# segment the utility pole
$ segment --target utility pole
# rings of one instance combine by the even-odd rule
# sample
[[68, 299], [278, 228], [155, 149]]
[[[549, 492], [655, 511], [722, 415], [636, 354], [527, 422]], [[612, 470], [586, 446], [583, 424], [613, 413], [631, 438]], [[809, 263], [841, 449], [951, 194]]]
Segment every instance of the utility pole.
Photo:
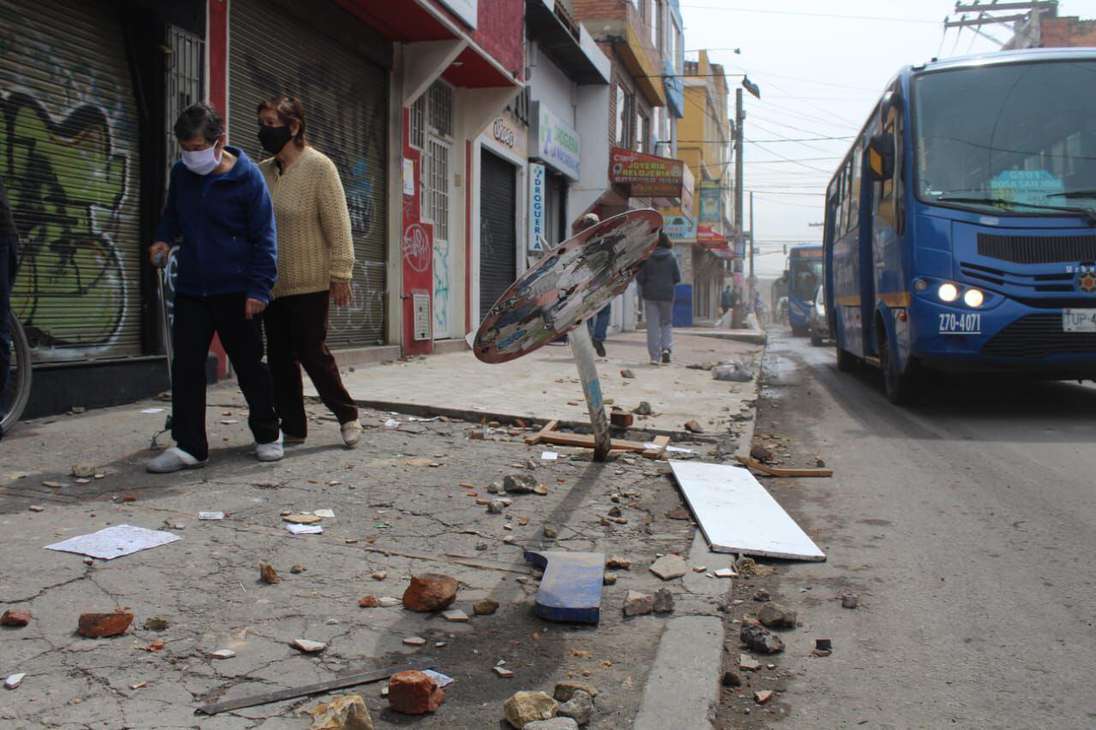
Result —
[[750, 212], [749, 259], [749, 285], [750, 299], [751, 307], [754, 300], [755, 292], [754, 262], [755, 234], [754, 201], [754, 195], [751, 189], [749, 198]]
[[745, 114], [743, 104], [743, 88], [736, 88], [736, 107], [734, 137], [735, 173], [735, 201], [734, 222], [737, 234], [741, 236], [744, 232], [743, 223], [743, 154], [744, 124]]

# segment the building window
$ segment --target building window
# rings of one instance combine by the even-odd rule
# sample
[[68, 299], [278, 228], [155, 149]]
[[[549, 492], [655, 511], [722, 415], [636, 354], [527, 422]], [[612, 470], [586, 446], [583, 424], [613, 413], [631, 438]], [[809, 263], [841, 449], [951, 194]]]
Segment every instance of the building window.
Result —
[[636, 122], [635, 133], [635, 151], [640, 152], [648, 152], [648, 140], [650, 133], [650, 125], [649, 118], [641, 112], [637, 111], [635, 118]]
[[[168, 26], [168, 42], [171, 53], [166, 56], [167, 63], [166, 76], [166, 119], [172, 124], [182, 111], [201, 99], [204, 50], [204, 44], [201, 38], [175, 26]], [[173, 165], [180, 155], [180, 148], [174, 134], [169, 129], [166, 134], [167, 170], [168, 179]]]
[[424, 148], [425, 138], [425, 108], [428, 95], [424, 93], [413, 103], [410, 109], [409, 119], [410, 133], [410, 145], [415, 148], [421, 150]]
[[652, 0], [652, 15], [651, 22], [652, 44], [661, 57], [663, 49], [663, 30], [662, 5], [660, 0]]
[[[449, 184], [450, 154], [454, 121], [453, 92], [451, 87], [440, 81], [434, 83], [411, 108], [411, 143], [415, 144], [417, 133], [419, 144], [424, 153], [421, 167], [422, 179], [421, 183], [420, 214], [424, 221], [433, 223], [435, 237], [440, 240], [448, 240], [449, 213]], [[420, 120], [420, 129], [416, 132], [415, 123], [416, 114]]]
[[678, 53], [678, 33], [676, 21], [671, 21], [669, 32], [666, 35], [667, 50], [666, 57], [670, 59], [675, 74], [679, 74], [682, 70], [679, 68]]
[[435, 237], [441, 240], [448, 240], [449, 206], [448, 170], [449, 166], [449, 144], [436, 139], [430, 139], [428, 155], [430, 201], [429, 205], [429, 218], [433, 223]]
[[453, 130], [453, 90], [449, 85], [441, 82], [435, 82], [428, 91], [430, 112], [429, 113], [430, 124], [434, 132], [440, 136], [451, 137]]
[[625, 89], [618, 81], [616, 96], [616, 144], [621, 147], [631, 147], [633, 138], [631, 125], [633, 120], [634, 96]]
[[682, 74], [683, 68], [684, 44], [683, 35], [677, 24], [676, 18], [672, 24], [670, 33], [674, 46], [671, 50], [671, 57], [675, 70], [675, 74]]

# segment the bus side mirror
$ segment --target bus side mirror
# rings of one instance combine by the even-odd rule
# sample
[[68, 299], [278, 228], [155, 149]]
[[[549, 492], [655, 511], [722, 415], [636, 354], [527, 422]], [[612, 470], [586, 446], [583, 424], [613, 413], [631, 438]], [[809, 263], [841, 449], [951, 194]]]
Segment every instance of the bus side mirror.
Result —
[[869, 142], [867, 152], [867, 159], [868, 167], [874, 179], [881, 181], [891, 179], [894, 175], [894, 139], [893, 135], [885, 133], [873, 136]]

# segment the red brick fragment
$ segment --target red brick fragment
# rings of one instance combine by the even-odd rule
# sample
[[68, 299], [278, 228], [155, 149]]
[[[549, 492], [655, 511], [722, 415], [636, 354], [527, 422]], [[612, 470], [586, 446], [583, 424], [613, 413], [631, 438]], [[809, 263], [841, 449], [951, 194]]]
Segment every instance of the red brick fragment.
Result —
[[132, 622], [134, 617], [132, 613], [124, 610], [119, 610], [109, 613], [86, 613], [79, 615], [78, 634], [87, 638], [100, 638], [117, 636], [125, 633]]
[[393, 675], [389, 681], [389, 703], [392, 709], [403, 714], [418, 715], [434, 712], [444, 701], [445, 693], [428, 675], [418, 671], [405, 671]]

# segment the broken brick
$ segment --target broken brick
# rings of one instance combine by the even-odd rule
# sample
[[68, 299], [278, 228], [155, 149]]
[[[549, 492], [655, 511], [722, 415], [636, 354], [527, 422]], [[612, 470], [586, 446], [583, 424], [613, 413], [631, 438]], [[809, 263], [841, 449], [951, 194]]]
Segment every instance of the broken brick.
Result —
[[261, 582], [271, 585], [279, 583], [281, 580], [273, 566], [264, 562], [260, 562], [259, 566]]
[[405, 671], [392, 675], [388, 685], [388, 698], [391, 709], [402, 714], [421, 715], [433, 712], [445, 701], [445, 691], [438, 687], [435, 681], [423, 672], [415, 671]]
[[131, 612], [118, 610], [110, 613], [85, 613], [80, 615], [78, 623], [78, 634], [87, 638], [101, 638], [117, 636], [125, 633], [132, 622], [134, 617]]
[[403, 606], [409, 610], [420, 612], [432, 612], [445, 609], [455, 601], [458, 587], [457, 581], [449, 576], [441, 574], [424, 574], [413, 577], [403, 596]]
[[11, 627], [22, 627], [28, 625], [32, 617], [31, 612], [24, 610], [10, 609], [5, 611], [0, 616], [0, 625]]

